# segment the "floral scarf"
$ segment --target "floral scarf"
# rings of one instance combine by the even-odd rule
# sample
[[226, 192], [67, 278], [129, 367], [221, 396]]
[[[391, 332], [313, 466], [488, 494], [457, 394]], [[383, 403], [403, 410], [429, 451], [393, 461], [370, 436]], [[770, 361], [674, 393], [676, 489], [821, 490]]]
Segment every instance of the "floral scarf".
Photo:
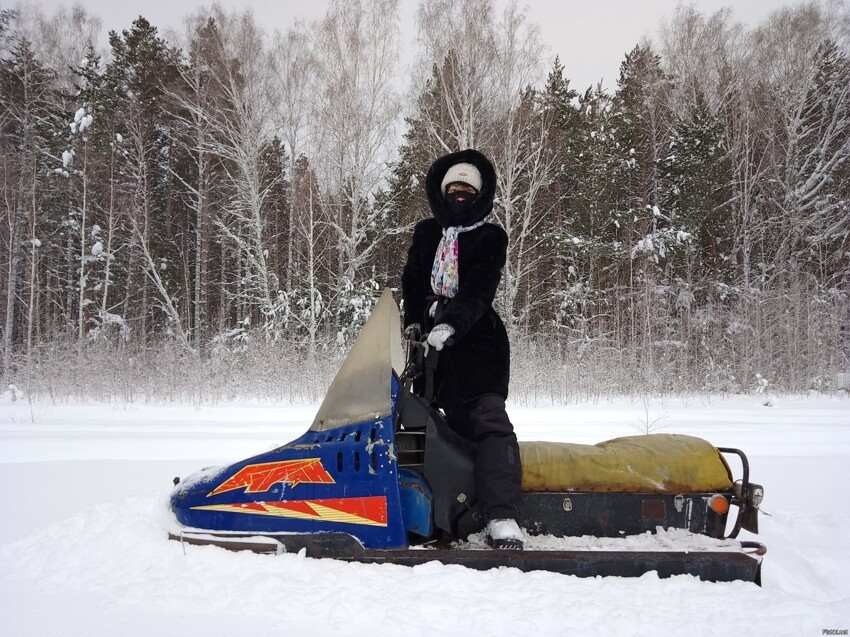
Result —
[[431, 274], [431, 283], [433, 292], [437, 295], [452, 298], [457, 294], [459, 283], [458, 254], [458, 237], [460, 233], [476, 229], [485, 223], [485, 219], [483, 219], [469, 227], [456, 226], [443, 229], [443, 236], [437, 248]]

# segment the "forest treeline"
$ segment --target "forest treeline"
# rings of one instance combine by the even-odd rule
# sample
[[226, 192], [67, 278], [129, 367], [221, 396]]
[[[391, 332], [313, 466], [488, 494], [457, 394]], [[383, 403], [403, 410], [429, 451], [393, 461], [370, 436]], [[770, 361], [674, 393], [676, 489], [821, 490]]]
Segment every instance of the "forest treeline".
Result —
[[[397, 0], [334, 1], [322, 19], [270, 31], [249, 13], [229, 13], [214, 4], [186, 18], [182, 29], [161, 30], [141, 16], [101, 47], [101, 21], [78, 6], [46, 15], [36, 8], [0, 9], [0, 378], [31, 392], [106, 398], [228, 396], [315, 397], [385, 285], [397, 288], [413, 224], [429, 214], [422, 184], [430, 163], [441, 154], [473, 146], [491, 157], [500, 176], [492, 220], [509, 234], [508, 257], [496, 302], [513, 341], [515, 397], [557, 399], [602, 393], [837, 390], [850, 360], [850, 13], [841, 1], [791, 5], [751, 28], [740, 25], [729, 9], [708, 15], [682, 4], [651, 42], [626, 43], [616, 87], [574, 87], [561, 60], [550, 58], [538, 28], [515, 3], [500, 11], [493, 0], [419, 0], [416, 42], [401, 40]], [[413, 68], [400, 68], [401, 49], [416, 46]]]

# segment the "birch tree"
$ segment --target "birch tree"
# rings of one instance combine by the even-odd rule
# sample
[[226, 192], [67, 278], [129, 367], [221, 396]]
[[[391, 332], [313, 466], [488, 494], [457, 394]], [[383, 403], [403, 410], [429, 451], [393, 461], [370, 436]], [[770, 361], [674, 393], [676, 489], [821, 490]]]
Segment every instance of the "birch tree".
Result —
[[123, 166], [123, 136], [118, 132], [120, 113], [119, 102], [106, 81], [105, 70], [94, 46], [90, 43], [80, 64], [73, 69], [78, 78], [75, 94], [70, 102], [66, 132], [70, 157], [70, 169], [63, 168], [71, 177], [71, 184], [85, 186], [83, 194], [78, 186], [73, 192], [77, 206], [87, 221], [81, 225], [79, 253], [82, 264], [78, 284], [80, 299], [86, 306], [85, 315], [78, 314], [78, 320], [85, 324], [83, 330], [89, 339], [104, 338], [116, 332], [126, 341], [130, 335], [129, 323], [121, 313], [122, 295], [121, 280], [127, 276], [126, 264], [120, 257], [131, 242], [119, 204], [121, 179], [119, 175]]
[[532, 88], [540, 79], [543, 46], [538, 27], [528, 23], [525, 13], [518, 9], [516, 3], [510, 3], [506, 8], [496, 30], [494, 121], [500, 133], [494, 141], [492, 154], [499, 179], [497, 215], [508, 236], [508, 247], [501, 298], [501, 305], [510, 333], [514, 333], [520, 325], [527, 329], [529, 319], [536, 307], [549, 301], [546, 289], [551, 283], [542, 273], [541, 264], [547, 259], [543, 249], [550, 218], [558, 210], [555, 204], [542, 196], [556, 176], [557, 158], [550, 152], [551, 114], [542, 108], [539, 92]]
[[97, 42], [102, 26], [101, 18], [91, 14], [79, 4], [68, 6], [58, 6], [50, 15], [45, 15], [36, 4], [30, 6], [23, 4], [17, 13], [15, 22], [17, 33], [32, 43], [33, 53], [45, 67], [51, 69], [55, 74], [55, 88], [68, 94], [72, 93], [77, 80], [76, 68], [87, 55], [87, 51], [91, 44]]
[[327, 304], [330, 297], [332, 279], [329, 266], [333, 259], [334, 238], [329, 227], [322, 222], [321, 199], [317, 177], [306, 157], [302, 156], [296, 163], [292, 179], [293, 203], [291, 210], [293, 245], [290, 266], [301, 281], [287, 290], [290, 319], [297, 331], [306, 336], [308, 355], [315, 355], [318, 343], [318, 337], [328, 310]]
[[773, 200], [786, 222], [776, 257], [778, 263], [783, 263], [795, 255], [815, 263], [814, 273], [824, 280], [822, 267], [829, 257], [819, 251], [830, 251], [830, 238], [847, 234], [846, 204], [836, 188], [845, 164], [850, 161], [850, 60], [834, 43], [827, 41], [820, 45], [812, 57], [808, 88], [792, 112], [786, 112], [786, 127], [780, 140], [783, 151], [783, 168], [778, 181], [780, 188]]
[[[311, 82], [315, 72], [315, 61], [308, 34], [302, 25], [297, 25], [283, 34], [277, 34], [270, 52], [272, 79], [277, 97], [276, 109], [274, 115], [277, 130], [285, 146], [289, 162], [287, 171], [294, 185], [289, 190], [288, 209], [293, 212], [299, 204], [297, 198], [302, 191], [294, 186], [298, 160], [310, 151], [310, 121], [312, 89]], [[283, 288], [288, 292], [294, 291], [296, 281], [303, 280], [294, 267], [299, 232], [292, 220], [288, 226], [285, 240], [286, 250], [286, 262], [291, 265], [285, 269]], [[312, 190], [308, 190], [309, 196], [313, 196]], [[314, 297], [311, 289], [310, 298]], [[311, 214], [310, 219], [316, 220]]]
[[[492, 0], [422, 0], [417, 13], [417, 22], [420, 46], [419, 73], [423, 81], [431, 72], [436, 92], [442, 99], [437, 102], [422, 102], [422, 118], [429, 126], [429, 133], [439, 142], [444, 154], [468, 148], [491, 148], [498, 133], [494, 125], [492, 109], [499, 88], [495, 78], [497, 66], [497, 36]], [[449, 126], [441, 127], [436, 123], [446, 121]], [[510, 76], [511, 70], [505, 69]]]
[[262, 33], [249, 13], [229, 15], [214, 7], [215, 28], [209, 37], [210, 55], [214, 56], [216, 72], [208, 78], [221, 98], [209, 109], [190, 104], [184, 104], [209, 126], [208, 152], [221, 161], [230, 197], [224, 207], [218, 229], [238, 255], [240, 276], [236, 283], [240, 305], [250, 312], [257, 310], [260, 325], [268, 337], [274, 340], [281, 336], [285, 320], [284, 297], [279, 280], [269, 260], [270, 246], [268, 208], [271, 196], [282, 180], [281, 168], [264, 161], [264, 154], [272, 140], [270, 130], [275, 99], [269, 72], [269, 59]]
[[[36, 58], [28, 41], [19, 36], [13, 37], [11, 55], [0, 60], [0, 128], [2, 135], [0, 164], [3, 200], [2, 239], [4, 257], [1, 262], [4, 272], [2, 288], [2, 365], [0, 376], [7, 381], [12, 373], [15, 342], [25, 333], [26, 353], [31, 351], [37, 318], [36, 305], [39, 298], [39, 264], [42, 242], [39, 216], [41, 199], [45, 190], [44, 179], [50, 154], [49, 133], [56, 129], [56, 109], [52, 102], [53, 84], [51, 75]], [[23, 270], [29, 264], [28, 273]]]
[[210, 289], [212, 285], [210, 270], [210, 252], [213, 239], [213, 220], [216, 214], [214, 199], [216, 176], [223, 174], [218, 170], [216, 157], [211, 151], [214, 126], [211, 114], [223, 98], [213, 77], [225, 73], [219, 51], [218, 30], [214, 19], [202, 13], [190, 19], [188, 39], [188, 60], [179, 66], [180, 78], [171, 96], [175, 119], [181, 124], [182, 132], [178, 144], [185, 154], [185, 168], [179, 164], [174, 171], [174, 177], [180, 181], [185, 191], [194, 228], [193, 247], [194, 266], [191, 275], [191, 330], [193, 346], [200, 352], [204, 351], [210, 332]]
[[385, 170], [394, 150], [396, 122], [402, 108], [393, 80], [398, 59], [398, 0], [370, 0], [366, 2], [334, 2], [324, 19], [312, 27], [312, 48], [316, 57], [315, 95], [313, 100], [317, 133], [314, 144], [313, 163], [322, 184], [322, 206], [328, 226], [334, 233], [338, 253], [332, 303], [337, 308], [340, 336], [344, 341], [354, 334], [371, 306], [375, 283], [367, 269], [385, 235], [399, 230], [384, 227], [381, 222], [385, 212], [375, 206], [375, 196], [385, 181]]
[[670, 93], [670, 105], [675, 116], [681, 119], [689, 117], [692, 108], [699, 98], [705, 100], [710, 110], [715, 113], [719, 113], [742, 88], [739, 82], [740, 61], [747, 48], [747, 36], [742, 25], [734, 21], [732, 9], [728, 7], [706, 16], [694, 5], [679, 5], [671, 21], [662, 25], [659, 31], [660, 51], [664, 70], [673, 81]]

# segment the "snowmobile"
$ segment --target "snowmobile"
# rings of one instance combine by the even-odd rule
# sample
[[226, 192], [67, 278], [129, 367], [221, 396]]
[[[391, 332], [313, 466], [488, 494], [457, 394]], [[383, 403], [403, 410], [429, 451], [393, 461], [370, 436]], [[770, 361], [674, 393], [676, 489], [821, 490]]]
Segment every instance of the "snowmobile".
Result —
[[[481, 569], [503, 566], [583, 576], [639, 576], [655, 570], [660, 578], [687, 573], [708, 581], [746, 580], [759, 584], [765, 547], [758, 542], [733, 540], [742, 529], [756, 534], [763, 487], [750, 482], [748, 460], [741, 450], [715, 447], [700, 438], [671, 434], [637, 435], [593, 445], [520, 442], [523, 471], [523, 508], [519, 523], [529, 535], [526, 551], [493, 550], [473, 540], [486, 523], [477, 504], [474, 470], [474, 444], [453, 431], [432, 401], [435, 350], [428, 351], [423, 342], [410, 341], [405, 365], [398, 308], [389, 290], [385, 290], [336, 375], [307, 433], [280, 448], [222, 467], [204, 469], [183, 479], [176, 478], [169, 502], [177, 524], [168, 536], [188, 544], [208, 544], [263, 553], [304, 552], [305, 556], [371, 563], [414, 565], [435, 561]], [[707, 548], [665, 546], [627, 551], [627, 539], [671, 532], [709, 541]], [[619, 538], [600, 549], [591, 542], [589, 549], [537, 548], [535, 538]], [[743, 476], [735, 482], [725, 456], [738, 456]], [[733, 525], [728, 519], [731, 505], [739, 509]]]

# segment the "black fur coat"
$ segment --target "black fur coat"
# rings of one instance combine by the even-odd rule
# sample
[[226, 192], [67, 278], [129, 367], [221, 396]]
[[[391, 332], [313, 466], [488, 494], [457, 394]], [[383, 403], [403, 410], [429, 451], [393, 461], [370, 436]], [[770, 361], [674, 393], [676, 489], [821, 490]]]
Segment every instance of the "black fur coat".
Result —
[[[504, 325], [492, 306], [506, 257], [507, 236], [501, 228], [489, 222], [476, 229], [461, 233], [458, 238], [459, 287], [457, 295], [452, 299], [441, 298], [442, 311], [435, 322], [449, 324], [455, 329], [454, 344], [442, 350], [435, 387], [438, 393], [442, 383], [451, 382], [465, 401], [487, 393], [496, 393], [507, 398], [509, 379], [509, 343]], [[484, 218], [492, 209], [496, 186], [495, 170], [487, 158], [472, 149], [441, 157], [431, 167], [426, 178], [426, 191], [433, 217], [420, 222], [416, 225], [402, 276], [402, 290], [405, 326], [419, 322], [428, 330], [434, 322], [425, 316], [435, 296], [431, 288], [431, 272], [443, 228], [458, 225], [469, 226]], [[478, 196], [463, 219], [453, 218], [443, 199], [441, 182], [450, 167], [461, 162], [471, 163], [480, 170], [483, 185]]]

